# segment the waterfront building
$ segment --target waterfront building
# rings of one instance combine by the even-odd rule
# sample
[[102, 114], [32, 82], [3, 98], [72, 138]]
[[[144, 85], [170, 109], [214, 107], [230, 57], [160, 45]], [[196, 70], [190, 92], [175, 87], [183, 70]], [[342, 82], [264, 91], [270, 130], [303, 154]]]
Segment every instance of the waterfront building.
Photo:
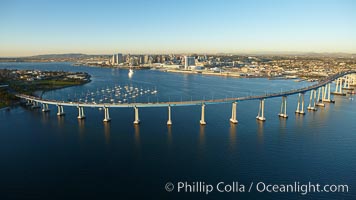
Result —
[[143, 55], [139, 55], [139, 64], [145, 64], [145, 56]]
[[148, 64], [149, 60], [149, 56], [148, 55], [144, 55], [144, 64]]
[[190, 66], [194, 66], [195, 64], [195, 58], [193, 57], [185, 56], [185, 70], [188, 70], [189, 65]]
[[117, 64], [120, 64], [124, 62], [123, 55], [124, 54], [119, 53], [118, 52], [117, 57], [116, 61], [117, 59]]
[[113, 54], [111, 62], [113, 65], [117, 63], [117, 56], [116, 58], [115, 54]]

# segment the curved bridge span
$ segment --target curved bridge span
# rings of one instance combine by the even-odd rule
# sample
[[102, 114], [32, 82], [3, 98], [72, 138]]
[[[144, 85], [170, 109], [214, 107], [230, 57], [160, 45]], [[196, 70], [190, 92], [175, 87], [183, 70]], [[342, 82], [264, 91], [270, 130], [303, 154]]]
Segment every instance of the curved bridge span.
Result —
[[[54, 105], [58, 107], [58, 116], [64, 115], [63, 106], [69, 106], [78, 107], [78, 118], [81, 119], [85, 118], [84, 111], [84, 107], [104, 108], [105, 112], [105, 116], [104, 121], [110, 121], [109, 114], [109, 108], [118, 108], [131, 107], [135, 109], [135, 124], [139, 124], [138, 113], [138, 108], [147, 107], [168, 107], [168, 114], [169, 119], [167, 124], [171, 124], [170, 120], [171, 110], [171, 106], [187, 106], [202, 105], [202, 118], [200, 121], [201, 125], [205, 124], [204, 115], [205, 105], [212, 104], [233, 103], [231, 123], [237, 123], [236, 116], [236, 103], [238, 102], [252, 100], [260, 100], [260, 107], [258, 116], [256, 118], [259, 120], [264, 121], [264, 100], [271, 98], [282, 97], [282, 103], [280, 117], [287, 117], [286, 110], [286, 97], [292, 95], [299, 94], [298, 101], [298, 105], [296, 113], [304, 114], [304, 94], [309, 91], [311, 91], [311, 95], [308, 110], [316, 110], [316, 106], [320, 106], [318, 102], [334, 102], [330, 98], [330, 83], [335, 80], [345, 76], [346, 75], [356, 73], [356, 71], [344, 71], [328, 77], [324, 79], [316, 84], [303, 88], [276, 93], [272, 93], [263, 95], [239, 97], [208, 100], [181, 101], [177, 102], [167, 102], [145, 103], [100, 103], [96, 104], [92, 103], [74, 102], [70, 102], [53, 100], [43, 99], [38, 97], [21, 94], [16, 94], [17, 97], [28, 101], [28, 105], [34, 105], [39, 108], [38, 103], [42, 104], [42, 111], [46, 112], [49, 111], [48, 105]], [[319, 90], [318, 99], [316, 99], [316, 90]], [[300, 103], [302, 103], [302, 108], [300, 108]]]

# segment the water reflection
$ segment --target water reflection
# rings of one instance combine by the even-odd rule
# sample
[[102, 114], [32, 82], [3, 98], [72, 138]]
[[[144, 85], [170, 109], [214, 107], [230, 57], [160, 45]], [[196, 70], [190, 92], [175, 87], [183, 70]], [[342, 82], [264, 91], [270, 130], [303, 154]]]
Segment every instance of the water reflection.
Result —
[[203, 149], [205, 145], [205, 126], [200, 125], [202, 126], [200, 126], [199, 135], [199, 145], [200, 149]]
[[280, 131], [279, 131], [281, 134], [285, 134], [286, 132], [286, 127], [287, 119], [285, 118], [280, 118], [279, 123], [280, 123], [279, 127]]
[[318, 116], [318, 121], [325, 121], [328, 117], [329, 113], [327, 109], [327, 107], [330, 108], [330, 107], [329, 103], [325, 103], [325, 107], [323, 107], [319, 106], [318, 109], [318, 113], [320, 113]]
[[82, 140], [84, 138], [85, 132], [85, 120], [78, 120], [78, 128], [80, 140]]
[[306, 116], [302, 115], [296, 115], [295, 120], [295, 124], [296, 122], [297, 127], [303, 127], [304, 117]]
[[140, 146], [140, 131], [139, 127], [141, 126], [135, 125], [134, 128], [134, 134], [136, 147], [137, 148], [141, 147]]
[[[335, 102], [334, 107], [339, 108], [337, 107], [341, 107], [344, 99], [345, 99], [345, 97], [341, 96], [338, 96], [334, 95], [334, 98]], [[348, 96], [346, 98], [351, 99], [350, 98], [352, 97]]]
[[44, 124], [48, 123], [48, 122], [50, 118], [50, 112], [45, 112], [39, 111], [42, 113], [42, 117], [41, 120]]
[[106, 144], [109, 144], [110, 142], [110, 133], [111, 135], [110, 130], [110, 123], [103, 123], [104, 125], [104, 134], [106, 142]]
[[236, 138], [237, 134], [236, 129], [237, 131], [236, 127], [237, 125], [233, 123], [230, 123], [230, 129], [229, 134], [230, 132], [229, 136], [230, 134], [230, 148], [232, 151], [235, 150], [236, 142]]
[[58, 127], [63, 128], [64, 126], [64, 116], [57, 116], [57, 119]]
[[171, 145], [172, 141], [172, 133], [171, 126], [167, 126], [168, 135], [167, 133], [168, 144]]
[[264, 126], [265, 122], [257, 120], [256, 121], [257, 127], [257, 131], [258, 141], [259, 143], [263, 143], [264, 141], [263, 134], [264, 136]]

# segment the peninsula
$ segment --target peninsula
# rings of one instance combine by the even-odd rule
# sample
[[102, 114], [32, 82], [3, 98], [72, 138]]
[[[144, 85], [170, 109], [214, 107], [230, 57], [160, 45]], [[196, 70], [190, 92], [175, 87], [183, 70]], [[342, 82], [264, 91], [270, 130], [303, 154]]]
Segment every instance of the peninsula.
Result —
[[80, 72], [49, 71], [31, 70], [18, 70], [0, 69], [0, 108], [10, 106], [18, 103], [18, 98], [13, 94], [20, 93], [30, 95], [34, 95], [34, 92], [39, 91], [45, 92], [46, 91], [84, 84], [90, 82], [90, 76], [88, 73]]

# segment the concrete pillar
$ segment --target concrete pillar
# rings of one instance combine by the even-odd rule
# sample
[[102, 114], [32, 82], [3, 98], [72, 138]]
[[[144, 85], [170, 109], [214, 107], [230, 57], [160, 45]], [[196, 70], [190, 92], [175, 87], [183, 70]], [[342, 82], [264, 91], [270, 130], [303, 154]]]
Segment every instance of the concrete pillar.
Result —
[[30, 106], [33, 105], [31, 101], [32, 100], [27, 99], [27, 101], [26, 106]]
[[258, 116], [255, 118], [260, 121], [265, 121], [266, 119], [264, 116], [264, 99], [261, 99], [260, 102]]
[[300, 109], [300, 114], [304, 115], [305, 113], [304, 108], [305, 100], [305, 96], [303, 92], [301, 95], [302, 99], [301, 110]]
[[324, 101], [326, 97], [327, 90], [326, 85], [324, 86], [322, 86], [322, 101]]
[[[305, 104], [304, 99], [304, 93], [299, 93], [298, 98], [298, 102], [296, 112], [297, 114], [301, 114], [303, 115], [305, 114], [304, 109], [304, 102]], [[313, 92], [312, 94], [311, 92], [311, 98], [312, 96]]]
[[[31, 102], [27, 105], [32, 105], [32, 107], [30, 108], [35, 109], [40, 108], [39, 103], [36, 101], [29, 101]], [[42, 104], [42, 106], [43, 106], [43, 105]]]
[[318, 91], [317, 102], [320, 102], [320, 98], [321, 88], [319, 86]]
[[341, 95], [343, 93], [342, 86], [342, 80], [343, 79], [339, 78], [339, 91], [338, 91]]
[[134, 109], [135, 113], [135, 119], [133, 123], [136, 125], [138, 125], [140, 123], [139, 116], [139, 112], [137, 107], [135, 105]]
[[108, 107], [104, 107], [104, 118], [103, 122], [110, 122], [111, 120], [109, 114], [109, 108]]
[[44, 103], [42, 105], [42, 112], [49, 112], [50, 111], [48, 107], [48, 104]]
[[201, 116], [200, 125], [206, 125], [205, 118], [205, 105], [203, 102], [201, 109]]
[[172, 125], [171, 116], [171, 107], [169, 104], [168, 109], [168, 119], [167, 124], [168, 126]]
[[86, 117], [84, 114], [84, 110], [82, 106], [78, 106], [77, 109], [78, 107], [78, 117], [76, 118], [81, 119], [85, 119]]
[[237, 102], [233, 102], [232, 105], [232, 112], [230, 120], [230, 122], [235, 124], [238, 123], [237, 119], [236, 118], [236, 114]]
[[58, 110], [57, 115], [57, 116], [61, 116], [65, 115], [64, 110], [62, 105], [57, 105]]
[[329, 82], [327, 85], [327, 90], [328, 88], [327, 93], [327, 100], [330, 101], [331, 101], [331, 94], [330, 90], [331, 86]]
[[316, 111], [317, 110], [316, 107], [316, 90], [311, 90], [310, 93], [311, 91], [309, 104], [307, 108], [307, 109], [312, 111]]
[[309, 104], [307, 108], [308, 110], [312, 110], [312, 103], [314, 90], [312, 90], [311, 89], [310, 94]]
[[347, 77], [344, 77], [344, 84], [343, 88], [346, 89], [348, 88], [348, 81]]
[[301, 93], [298, 94], [297, 108], [295, 112], [295, 113], [299, 113], [300, 111], [300, 105]]
[[325, 105], [322, 101], [324, 100], [322, 100], [324, 95], [324, 86], [320, 88], [319, 86], [318, 91], [318, 95], [316, 103], [316, 106], [325, 107]]
[[316, 105], [316, 92], [317, 94], [316, 90], [312, 90], [314, 91], [313, 104], [314, 110], [317, 110]]
[[334, 100], [331, 99], [331, 90], [330, 92], [331, 85], [329, 82], [326, 86], [325, 84], [325, 92], [322, 100], [323, 102], [334, 103]]
[[281, 110], [279, 114], [279, 117], [288, 118], [287, 111], [287, 96], [282, 96]]
[[335, 87], [336, 85], [335, 89], [335, 93], [338, 93], [338, 90], [340, 79], [339, 77], [336, 81]]
[[330, 83], [326, 85], [327, 92], [326, 90], [327, 94], [326, 92], [326, 100], [328, 101], [332, 100], [331, 99], [330, 93], [331, 95], [330, 90]]

